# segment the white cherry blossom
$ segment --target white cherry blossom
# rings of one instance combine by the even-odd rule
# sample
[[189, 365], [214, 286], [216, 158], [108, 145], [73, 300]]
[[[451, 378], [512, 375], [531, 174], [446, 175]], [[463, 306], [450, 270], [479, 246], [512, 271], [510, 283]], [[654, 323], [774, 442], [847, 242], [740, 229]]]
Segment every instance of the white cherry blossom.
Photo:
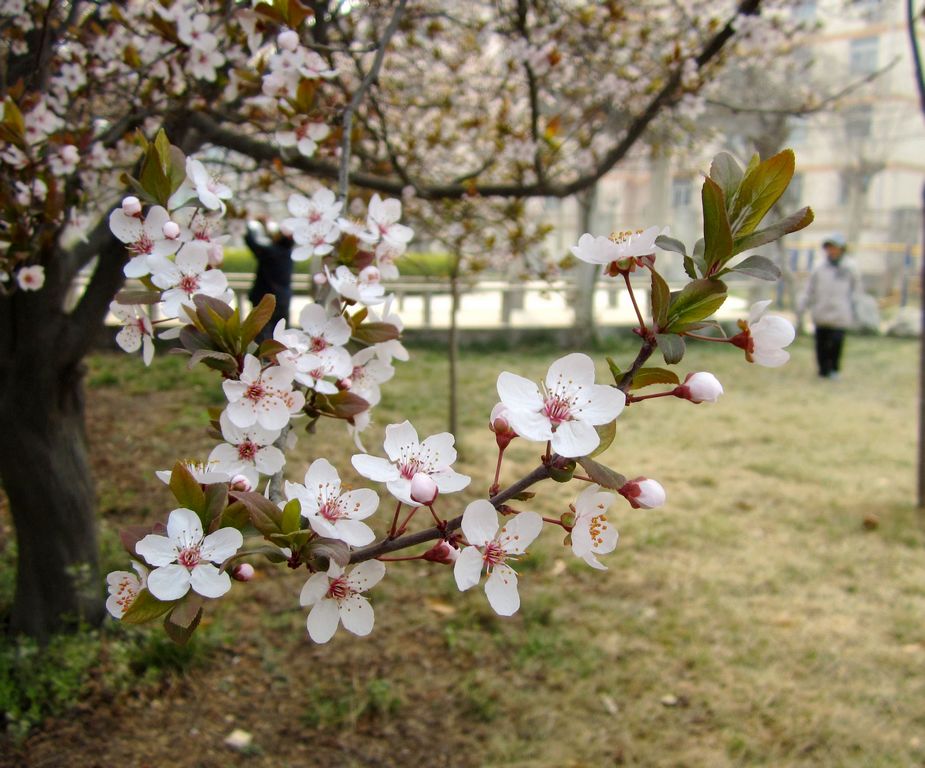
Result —
[[223, 214], [225, 211], [225, 205], [223, 201], [232, 198], [232, 190], [226, 185], [220, 182], [212, 176], [201, 162], [192, 158], [187, 158], [186, 167], [188, 179], [195, 188], [195, 193], [203, 205], [210, 210], [220, 210]]
[[317, 643], [325, 643], [332, 638], [339, 624], [343, 623], [345, 629], [358, 636], [366, 636], [371, 632], [374, 624], [374, 613], [368, 599], [361, 594], [378, 584], [385, 575], [385, 565], [379, 560], [369, 560], [354, 567], [350, 573], [345, 573], [343, 568], [332, 562], [327, 573], [317, 573], [311, 576], [303, 587], [300, 596], [300, 604], [304, 607], [312, 606], [306, 624], [309, 636]]
[[391, 379], [394, 375], [395, 371], [394, 367], [382, 361], [379, 357], [376, 347], [368, 347], [358, 351], [352, 356], [351, 369], [349, 373], [350, 391], [366, 400], [373, 407], [381, 401], [381, 390], [380, 385]]
[[588, 233], [582, 235], [579, 239], [577, 246], [571, 246], [570, 250], [575, 257], [582, 261], [593, 264], [607, 264], [629, 258], [636, 258], [648, 255], [654, 254], [657, 248], [655, 241], [658, 236], [667, 233], [667, 229], [661, 229], [656, 225], [643, 230], [634, 232], [621, 232], [608, 238], [601, 236], [596, 237]]
[[147, 579], [148, 569], [137, 561], [132, 561], [131, 565], [135, 572], [121, 571], [115, 571], [107, 574], [107, 584], [109, 595], [106, 601], [106, 607], [109, 613], [116, 619], [120, 619], [136, 599], [140, 591], [147, 586]]
[[348, 375], [352, 369], [350, 354], [344, 347], [351, 337], [351, 326], [341, 314], [330, 315], [321, 304], [307, 304], [300, 313], [299, 323], [308, 340], [308, 351], [323, 360], [323, 367], [331, 371], [331, 375], [340, 378]]
[[388, 459], [358, 453], [352, 457], [352, 464], [361, 475], [377, 482], [384, 482], [390, 493], [401, 502], [413, 506], [420, 506], [411, 498], [411, 481], [416, 473], [425, 472], [434, 480], [441, 494], [460, 491], [469, 485], [471, 478], [456, 472], [450, 465], [456, 460], [457, 454], [454, 447], [455, 438], [451, 433], [445, 432], [433, 435], [420, 442], [416, 431], [409, 421], [386, 426], [384, 446]]
[[[114, 210], [110, 216], [109, 222], [110, 230], [119, 240], [127, 245], [132, 257], [123, 270], [127, 278], [141, 278], [151, 273], [150, 257], [166, 257], [175, 253], [181, 247], [181, 242], [164, 237], [163, 226], [171, 219], [166, 209], [161, 206], [153, 206], [144, 218], [137, 215], [127, 215], [122, 208]], [[134, 210], [134, 206], [130, 206], [129, 210]]]
[[556, 361], [549, 367], [542, 393], [533, 381], [509, 372], [501, 372], [497, 382], [497, 390], [502, 403], [508, 409], [508, 422], [517, 434], [529, 440], [551, 441], [552, 450], [564, 457], [581, 457], [590, 453], [599, 445], [599, 437], [594, 427], [614, 420], [621, 412], [625, 404], [625, 394], [612, 386], [594, 384], [594, 364], [590, 357], [581, 353], [572, 353]]
[[676, 391], [677, 396], [687, 399], [696, 404], [705, 402], [714, 403], [724, 392], [722, 385], [712, 373], [706, 372], [695, 372], [687, 375], [683, 384], [678, 387]]
[[277, 143], [282, 147], [291, 147], [295, 146], [300, 154], [306, 157], [313, 157], [319, 144], [330, 134], [330, 128], [322, 122], [306, 120], [301, 122], [294, 126], [293, 130], [277, 131], [275, 135]]
[[136, 552], [155, 568], [148, 574], [147, 587], [153, 596], [164, 601], [175, 600], [184, 596], [191, 589], [204, 597], [217, 598], [228, 592], [232, 582], [227, 572], [220, 572], [214, 563], [220, 564], [233, 555], [243, 544], [243, 536], [237, 529], [225, 527], [205, 536], [198, 516], [191, 509], [179, 508], [171, 512], [168, 519], [166, 536], [149, 534], [136, 544]]
[[142, 357], [145, 365], [149, 366], [154, 356], [153, 329], [149, 316], [137, 305], [124, 305], [114, 301], [110, 305], [110, 311], [124, 326], [116, 335], [116, 342], [122, 350], [128, 353], [132, 353], [142, 349]]
[[[227, 473], [220, 470], [216, 464], [212, 462], [204, 462], [188, 459], [181, 462], [197, 482], [203, 485], [228, 482], [231, 480], [231, 476]], [[172, 474], [172, 470], [157, 470], [154, 475], [164, 483], [169, 485]]]
[[170, 316], [179, 316], [181, 305], [193, 307], [193, 295], [202, 294], [218, 298], [224, 297], [227, 291], [227, 278], [221, 270], [209, 268], [208, 244], [200, 241], [193, 241], [184, 245], [174, 261], [161, 257], [151, 257], [149, 261], [152, 272], [151, 280], [158, 287], [164, 290], [162, 298], [165, 313]]
[[537, 513], [529, 511], [522, 512], [507, 521], [499, 531], [498, 515], [493, 505], [485, 499], [479, 499], [469, 504], [463, 514], [462, 530], [469, 545], [462, 549], [454, 563], [454, 575], [459, 590], [464, 591], [479, 584], [483, 567], [489, 573], [485, 585], [485, 593], [492, 608], [500, 615], [509, 616], [515, 614], [520, 605], [517, 574], [507, 562], [525, 553], [528, 546], [536, 539], [542, 528], [542, 519]]
[[624, 496], [633, 508], [652, 509], [662, 506], [666, 500], [666, 493], [662, 485], [653, 479], [643, 477], [639, 477], [625, 483], [617, 492]]
[[783, 348], [790, 345], [795, 337], [795, 330], [792, 324], [782, 316], [765, 313], [771, 301], [767, 300], [755, 303], [751, 306], [748, 319], [745, 323], [740, 322], [744, 327], [743, 333], [732, 339], [739, 346], [745, 346], [746, 358], [751, 362], [767, 367], [777, 367], [786, 363], [791, 355]]
[[287, 481], [284, 486], [287, 500], [297, 499], [300, 503], [302, 514], [315, 532], [324, 537], [338, 539], [352, 546], [362, 546], [372, 543], [375, 537], [373, 530], [362, 521], [376, 512], [379, 504], [379, 496], [372, 489], [357, 489], [341, 493], [341, 483], [337, 470], [324, 458], [313, 461], [304, 477], [304, 485]]
[[270, 476], [280, 471], [285, 464], [285, 457], [282, 451], [273, 445], [280, 435], [280, 429], [268, 430], [255, 423], [247, 428], [241, 428], [232, 423], [227, 413], [223, 411], [219, 420], [222, 434], [226, 442], [215, 447], [209, 457], [209, 462], [217, 471], [226, 473], [231, 476], [242, 474], [252, 488], [257, 486], [258, 474]]
[[24, 291], [38, 291], [44, 286], [45, 278], [45, 273], [43, 265], [33, 265], [20, 268], [16, 273], [16, 278], [19, 288]]
[[284, 366], [272, 366], [262, 371], [258, 358], [247, 354], [239, 380], [225, 380], [222, 385], [229, 403], [226, 410], [231, 423], [241, 428], [247, 428], [256, 423], [268, 430], [280, 430], [289, 423], [291, 416], [299, 412], [305, 404], [304, 394], [292, 389], [294, 370]]
[[414, 231], [409, 227], [398, 223], [401, 217], [401, 201], [397, 199], [388, 199], [382, 200], [378, 194], [373, 194], [369, 204], [366, 223], [368, 230], [374, 238], [371, 242], [382, 241], [391, 247], [403, 251], [407, 244], [414, 236]]
[[600, 485], [592, 484], [579, 494], [574, 505], [575, 519], [571, 533], [572, 550], [574, 554], [596, 569], [607, 569], [595, 556], [612, 552], [617, 545], [619, 534], [607, 518], [607, 511], [616, 498], [614, 494], [601, 491]]
[[333, 289], [343, 298], [367, 305], [381, 304], [385, 301], [385, 288], [380, 284], [381, 274], [377, 268], [372, 266], [364, 268], [357, 276], [347, 267], [341, 264], [332, 275], [325, 265], [325, 274]]

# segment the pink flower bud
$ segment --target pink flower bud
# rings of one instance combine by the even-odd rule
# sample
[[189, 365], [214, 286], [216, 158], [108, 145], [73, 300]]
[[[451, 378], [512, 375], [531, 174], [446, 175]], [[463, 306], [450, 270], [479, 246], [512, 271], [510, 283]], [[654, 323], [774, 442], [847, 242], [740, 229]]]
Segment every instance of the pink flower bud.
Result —
[[142, 208], [140, 200], [134, 196], [128, 196], [123, 199], [121, 207], [123, 212], [126, 216], [130, 216], [134, 217], [140, 215]]
[[633, 508], [639, 508], [650, 509], [662, 506], [666, 500], [666, 493], [661, 484], [654, 480], [643, 477], [639, 477], [628, 482], [621, 487], [618, 492], [626, 498]]
[[319, 272], [314, 274], [312, 278], [313, 282], [317, 285], [323, 285], [327, 283], [327, 277], [323, 272]]
[[352, 379], [349, 377], [345, 377], [337, 382], [336, 386], [342, 390], [348, 390], [352, 387], [353, 383]]
[[162, 230], [165, 238], [170, 239], [176, 239], [180, 233], [180, 227], [175, 221], [167, 221], [163, 226]]
[[234, 567], [231, 574], [232, 578], [238, 581], [247, 582], [253, 579], [255, 575], [255, 568], [249, 563], [241, 563]]
[[412, 478], [410, 486], [410, 496], [415, 502], [428, 506], [432, 505], [438, 495], [438, 488], [436, 483], [428, 474], [421, 472], [417, 472]]
[[294, 51], [300, 46], [300, 39], [298, 34], [294, 30], [288, 29], [280, 33], [277, 38], [277, 45], [282, 49], [288, 51]]
[[446, 540], [440, 540], [429, 550], [422, 555], [424, 560], [446, 564], [451, 564], [455, 562], [459, 555], [459, 551]]
[[232, 490], [244, 492], [249, 492], [253, 490], [252, 485], [247, 477], [242, 474], [236, 474], [231, 478], [230, 485]]
[[382, 277], [380, 271], [376, 266], [370, 265], [361, 270], [358, 276], [358, 281], [368, 283], [378, 283]]
[[687, 399], [696, 404], [704, 402], [714, 403], [724, 391], [722, 385], [714, 375], [708, 372], [697, 372], [688, 374], [684, 382], [675, 392], [676, 396]]
[[502, 403], [498, 403], [493, 408], [490, 415], [489, 428], [495, 433], [497, 442], [499, 449], [503, 450], [509, 445], [512, 440], [518, 436], [510, 424], [509, 417], [509, 411]]

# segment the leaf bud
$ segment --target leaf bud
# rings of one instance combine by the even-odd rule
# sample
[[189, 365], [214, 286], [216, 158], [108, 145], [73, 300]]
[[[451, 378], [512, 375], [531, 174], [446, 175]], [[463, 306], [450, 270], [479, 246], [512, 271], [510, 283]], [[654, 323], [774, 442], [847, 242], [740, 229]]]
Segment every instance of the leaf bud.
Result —
[[249, 563], [240, 563], [233, 568], [231, 575], [233, 579], [243, 582], [247, 582], [253, 579], [255, 575], [255, 568]]
[[676, 397], [687, 399], [696, 404], [704, 402], [713, 403], [725, 392], [719, 380], [711, 373], [705, 372], [688, 373], [683, 384], [677, 387], [674, 393]]
[[661, 484], [654, 480], [643, 477], [639, 477], [626, 483], [617, 492], [624, 496], [633, 508], [651, 509], [662, 506], [666, 500], [666, 493]]
[[418, 472], [412, 478], [410, 486], [410, 495], [413, 501], [426, 506], [431, 506], [438, 496], [439, 491], [436, 482], [427, 474], [423, 472]]
[[440, 540], [430, 549], [421, 556], [425, 560], [445, 564], [451, 564], [455, 562], [459, 555], [459, 550], [446, 540]]
[[290, 52], [297, 50], [300, 44], [300, 39], [298, 33], [290, 29], [286, 29], [277, 36], [277, 44], [279, 48]]
[[136, 217], [140, 215], [142, 208], [140, 200], [134, 196], [128, 196], [123, 199], [121, 206], [123, 213], [127, 216]]
[[317, 272], [312, 277], [313, 282], [317, 285], [323, 285], [327, 283], [327, 279], [326, 275], [322, 272]]
[[512, 440], [518, 436], [510, 424], [508, 410], [502, 403], [498, 403], [493, 408], [490, 415], [489, 426], [490, 430], [496, 435], [496, 441], [500, 450], [505, 450]]
[[564, 483], [571, 480], [576, 468], [576, 463], [574, 459], [569, 459], [562, 457], [556, 457], [558, 458], [549, 465], [549, 474], [550, 478], [557, 482]]

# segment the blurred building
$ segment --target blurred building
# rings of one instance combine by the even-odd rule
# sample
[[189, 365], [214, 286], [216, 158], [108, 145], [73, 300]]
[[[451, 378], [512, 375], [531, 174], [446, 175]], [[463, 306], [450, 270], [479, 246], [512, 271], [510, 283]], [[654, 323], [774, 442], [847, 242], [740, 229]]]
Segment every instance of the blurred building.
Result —
[[[919, 243], [922, 229], [921, 199], [925, 168], [925, 124], [920, 110], [902, 0], [805, 0], [791, 12], [808, 27], [804, 43], [794, 52], [792, 74], [773, 75], [741, 71], [731, 74], [745, 81], [743, 87], [727, 89], [755, 96], [739, 113], [727, 112], [715, 136], [694, 150], [647, 151], [608, 175], [598, 186], [591, 222], [596, 235], [657, 223], [671, 223], [673, 234], [691, 245], [700, 232], [700, 185], [711, 158], [720, 148], [732, 152], [744, 164], [757, 147], [764, 157], [786, 146], [795, 149], [798, 167], [785, 206], [791, 210], [810, 204], [816, 213], [816, 224], [787, 240], [789, 266], [804, 271], [825, 232], [840, 231], [848, 238], [859, 266], [877, 294], [897, 290], [898, 273], [909, 268], [908, 247]], [[576, 200], [547, 201], [547, 214], [557, 226], [551, 249], [564, 255], [579, 236], [580, 211]], [[838, 98], [801, 117], [773, 114], [778, 105], [784, 113], [794, 106], [786, 90], [795, 84], [820, 96], [841, 94]]]

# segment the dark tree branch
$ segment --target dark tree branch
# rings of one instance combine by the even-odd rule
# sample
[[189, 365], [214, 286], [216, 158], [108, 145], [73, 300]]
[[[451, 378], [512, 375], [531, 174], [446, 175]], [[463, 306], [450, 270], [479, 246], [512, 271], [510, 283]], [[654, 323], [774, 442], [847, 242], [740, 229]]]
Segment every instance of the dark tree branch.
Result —
[[[427, 199], [457, 199], [473, 195], [488, 197], [568, 197], [594, 184], [624, 158], [662, 109], [673, 104], [678, 98], [681, 74], [679, 70], [670, 76], [661, 90], [653, 96], [646, 108], [630, 122], [622, 139], [587, 173], [563, 184], [546, 181], [529, 184], [517, 183], [471, 184], [430, 184], [420, 181], [412, 183], [420, 198]], [[205, 113], [194, 112], [189, 115], [189, 123], [198, 130], [206, 141], [243, 153], [257, 160], [270, 162], [277, 159], [292, 168], [303, 171], [317, 178], [340, 180], [343, 166], [311, 158], [282, 158], [278, 148], [241, 133], [227, 130]], [[716, 58], [734, 34], [733, 24], [738, 17], [758, 14], [763, 0], [742, 0], [732, 18], [707, 43], [695, 61], [700, 69]], [[400, 178], [388, 177], [366, 172], [349, 173], [349, 181], [359, 187], [399, 197], [407, 183]]]
[[[448, 521], [444, 529], [433, 527], [392, 539], [387, 539], [352, 552], [350, 562], [357, 563], [372, 559], [388, 553], [443, 538], [447, 533], [452, 532], [460, 528], [462, 521], [462, 514]], [[497, 508], [536, 483], [549, 477], [549, 469], [547, 465], [541, 465], [509, 487], [488, 500]]]
[[342, 152], [338, 177], [339, 197], [346, 203], [348, 195], [352, 124], [353, 114], [359, 106], [367, 91], [377, 77], [382, 65], [388, 44], [396, 32], [407, 2], [407, 0], [399, 0], [396, 8], [388, 25], [379, 41], [379, 45], [372, 64], [354, 94], [343, 114], [343, 129]]

